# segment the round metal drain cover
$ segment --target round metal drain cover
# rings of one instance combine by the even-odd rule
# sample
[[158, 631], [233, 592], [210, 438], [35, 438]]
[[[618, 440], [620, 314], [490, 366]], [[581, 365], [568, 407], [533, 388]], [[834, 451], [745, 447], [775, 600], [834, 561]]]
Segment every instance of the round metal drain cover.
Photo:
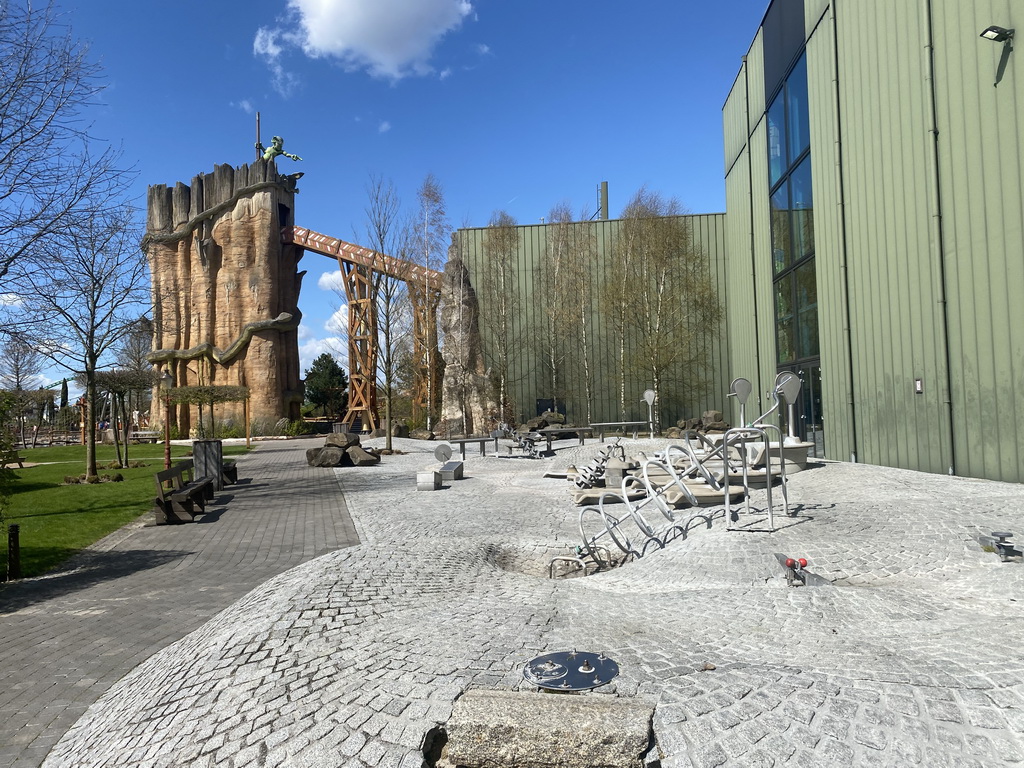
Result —
[[618, 675], [619, 671], [617, 663], [602, 654], [572, 650], [547, 654], [536, 657], [526, 664], [523, 674], [527, 681], [541, 688], [560, 691], [577, 691], [588, 690], [606, 684]]

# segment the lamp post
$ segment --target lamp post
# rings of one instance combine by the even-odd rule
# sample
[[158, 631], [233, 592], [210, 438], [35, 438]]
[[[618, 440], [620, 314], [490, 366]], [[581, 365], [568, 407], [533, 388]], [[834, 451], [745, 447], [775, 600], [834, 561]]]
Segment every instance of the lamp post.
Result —
[[655, 390], [649, 389], [643, 393], [642, 401], [646, 402], [648, 406], [649, 416], [648, 424], [651, 439], [654, 438], [653, 404], [656, 398]]
[[170, 429], [171, 412], [170, 391], [173, 384], [173, 378], [166, 370], [161, 373], [159, 389], [162, 395], [165, 407], [164, 422], [164, 459], [165, 469], [171, 469], [171, 452]]

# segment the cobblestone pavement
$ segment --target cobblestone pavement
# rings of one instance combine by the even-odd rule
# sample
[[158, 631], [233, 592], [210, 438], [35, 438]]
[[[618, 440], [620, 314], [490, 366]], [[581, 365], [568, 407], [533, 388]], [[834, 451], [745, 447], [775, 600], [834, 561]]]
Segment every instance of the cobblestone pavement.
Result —
[[256, 451], [237, 459], [241, 481], [218, 494], [211, 512], [194, 525], [143, 527], [141, 521], [116, 532], [54, 574], [0, 586], [0, 767], [37, 768], [64, 733], [111, 685], [158, 650], [185, 636], [267, 579], [322, 554], [358, 542], [334, 476], [310, 470], [301, 459], [302, 450], [323, 441], [258, 442]]
[[[434, 465], [430, 444], [395, 441], [408, 454], [387, 457], [380, 466], [320, 471], [337, 475], [362, 544], [323, 555], [267, 581], [197, 630], [153, 655], [108, 690], [50, 752], [44, 766], [421, 766], [426, 735], [449, 718], [454, 700], [469, 687], [530, 690], [520, 677], [524, 662], [541, 653], [574, 648], [606, 652], [620, 664], [620, 678], [590, 695], [639, 696], [655, 705], [656, 760], [663, 766], [992, 766], [1024, 763], [1024, 567], [982, 550], [978, 537], [1003, 528], [1024, 539], [1024, 487], [831, 462], [792, 476], [789, 496], [797, 516], [777, 519], [777, 532], [727, 531], [721, 512], [637, 562], [584, 579], [546, 579], [547, 560], [577, 543], [578, 509], [572, 506], [565, 481], [541, 478], [543, 470], [585, 460], [599, 445], [560, 450], [552, 460], [469, 456], [465, 477], [436, 492], [415, 492], [415, 471]], [[788, 587], [775, 553], [807, 558], [825, 586]], [[641, 439], [627, 443], [630, 452], [661, 444]], [[298, 493], [280, 501], [282, 511], [302, 499]]]

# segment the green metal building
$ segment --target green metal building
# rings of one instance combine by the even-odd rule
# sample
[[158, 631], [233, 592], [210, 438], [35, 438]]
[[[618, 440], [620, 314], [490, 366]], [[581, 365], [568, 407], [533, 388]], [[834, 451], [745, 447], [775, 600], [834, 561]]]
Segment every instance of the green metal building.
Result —
[[[618, 380], [618, 352], [612, 318], [603, 309], [602, 293], [610, 281], [616, 280], [617, 243], [624, 222], [605, 218], [571, 225], [591, 243], [590, 257], [583, 266], [587, 279], [580, 287], [591, 310], [587, 344], [591, 373], [592, 394], [589, 410], [582, 382], [583, 345], [578, 337], [567, 334], [562, 362], [564, 384], [552, 395], [549, 366], [545, 365], [539, 343], [540, 329], [544, 323], [546, 265], [558, 225], [549, 224], [515, 226], [515, 254], [507, 270], [513, 300], [503, 308], [486, 289], [489, 256], [487, 242], [491, 227], [459, 229], [457, 241], [481, 307], [481, 316], [508, 313], [512, 322], [513, 350], [509, 375], [514, 420], [520, 424], [552, 406], [565, 413], [568, 422], [579, 425], [595, 422], [648, 419], [648, 410], [641, 397], [651, 382], [634, 374], [627, 379], [623, 399]], [[659, 399], [660, 426], [671, 427], [680, 419], [700, 417], [704, 410], [726, 410], [729, 373], [724, 319], [713, 329], [695, 328], [706, 383], [700, 389], [666, 386]], [[701, 255], [704, 271], [724, 304], [725, 274], [725, 214], [684, 216], [692, 248]], [[492, 366], [495, 355], [494, 333], [484, 321], [481, 326], [485, 355]], [[625, 400], [625, 414], [620, 406]]]
[[1007, 481], [1024, 481], [1024, 154], [1024, 62], [999, 28], [1024, 27], [1024, 4], [1007, 0], [773, 0], [761, 22], [723, 109], [727, 211], [726, 224], [727, 370], [753, 379], [755, 392], [764, 392], [780, 370], [797, 370], [805, 381], [800, 425], [829, 458]]

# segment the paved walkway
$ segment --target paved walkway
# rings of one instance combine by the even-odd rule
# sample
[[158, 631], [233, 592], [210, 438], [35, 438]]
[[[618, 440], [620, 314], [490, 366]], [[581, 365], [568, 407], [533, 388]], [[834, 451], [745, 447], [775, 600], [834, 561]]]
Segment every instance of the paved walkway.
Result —
[[193, 525], [146, 527], [136, 523], [111, 536], [63, 570], [44, 577], [0, 586], [0, 767], [37, 768], [57, 741], [105, 691], [139, 663], [197, 628], [257, 586], [276, 575], [320, 555], [358, 543], [335, 476], [305, 467], [304, 450], [323, 440], [260, 442], [253, 453], [238, 457], [240, 483], [226, 488], [215, 500], [212, 513]]
[[[307, 470], [297, 444], [277, 448], [274, 462], [297, 481], [278, 494], [270, 487], [254, 515], [272, 506], [280, 517], [340, 484], [361, 545], [337, 549], [274, 576], [194, 631], [151, 655], [117, 649], [123, 642], [64, 634], [58, 625], [34, 634], [36, 649], [18, 651], [27, 678], [14, 712], [33, 701], [34, 664], [64, 648], [78, 658], [109, 655], [130, 672], [111, 686], [113, 672], [91, 686], [91, 699], [107, 689], [50, 751], [44, 768], [350, 766], [421, 768], [427, 735], [448, 720], [455, 699], [469, 687], [530, 690], [521, 677], [524, 663], [540, 653], [574, 648], [605, 652], [620, 664], [620, 678], [590, 695], [638, 696], [654, 705], [655, 762], [664, 768], [727, 766], [986, 766], [1024, 764], [1024, 564], [1000, 562], [977, 541], [992, 530], [1010, 530], [1024, 540], [1024, 487], [833, 462], [792, 476], [789, 495], [798, 513], [773, 534], [727, 531], [721, 515], [626, 567], [585, 578], [557, 581], [544, 577], [549, 558], [577, 544], [577, 514], [564, 481], [541, 478], [544, 470], [582, 461], [599, 446], [562, 449], [553, 461], [469, 456], [465, 478], [437, 492], [415, 492], [415, 471], [435, 464], [429, 443], [395, 441], [406, 454], [387, 457], [378, 467]], [[138, 572], [85, 589], [107, 589], [103, 599], [25, 601], [21, 638], [57, 614], [69, 627], [86, 618], [69, 615], [149, 602]], [[196, 592], [179, 591], [178, 605], [210, 582], [186, 565], [189, 555], [172, 555], [152, 590], [185, 578]], [[828, 586], [788, 588], [775, 553], [805, 558]], [[182, 538], [162, 551], [190, 552], [202, 525], [150, 531]], [[263, 525], [252, 527], [268, 534], [247, 551], [272, 552], [281, 541]], [[63, 691], [99, 676], [71, 667]], [[628, 452], [650, 451], [665, 443], [627, 440]], [[212, 529], [242, 511], [234, 500]]]

